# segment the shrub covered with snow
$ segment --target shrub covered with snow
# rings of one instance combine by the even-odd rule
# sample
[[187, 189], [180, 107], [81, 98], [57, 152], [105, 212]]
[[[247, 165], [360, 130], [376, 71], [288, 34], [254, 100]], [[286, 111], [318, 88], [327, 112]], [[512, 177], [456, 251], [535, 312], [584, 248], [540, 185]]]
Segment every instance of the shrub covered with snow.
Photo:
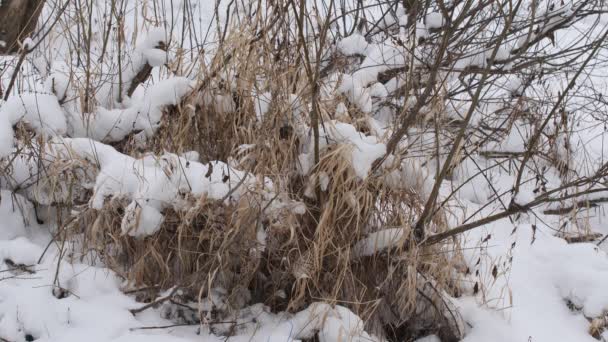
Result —
[[2, 57], [0, 117], [0, 320], [0, 341], [42, 340], [69, 341], [80, 339], [131, 340], [354, 341], [486, 341], [490, 340], [577, 341], [606, 337], [608, 262], [604, 252], [603, 203], [608, 201], [603, 146], [606, 119], [601, 114], [605, 81], [595, 76], [606, 67], [602, 58], [608, 35], [602, 29], [604, 6], [590, 1], [560, 2], [417, 2], [331, 1], [157, 2], [127, 1], [119, 4], [105, 1], [79, 3], [79, 9], [48, 2], [43, 9], [43, 33], [23, 40], [27, 46], [19, 56]]

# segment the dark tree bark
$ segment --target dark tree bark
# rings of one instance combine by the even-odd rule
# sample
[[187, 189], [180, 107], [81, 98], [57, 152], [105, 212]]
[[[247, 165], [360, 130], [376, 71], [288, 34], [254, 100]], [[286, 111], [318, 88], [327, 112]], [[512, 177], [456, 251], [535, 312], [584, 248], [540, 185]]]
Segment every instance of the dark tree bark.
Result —
[[12, 54], [18, 52], [20, 48], [19, 42], [31, 35], [34, 30], [41, 11], [44, 4], [44, 0], [0, 0], [0, 55]]

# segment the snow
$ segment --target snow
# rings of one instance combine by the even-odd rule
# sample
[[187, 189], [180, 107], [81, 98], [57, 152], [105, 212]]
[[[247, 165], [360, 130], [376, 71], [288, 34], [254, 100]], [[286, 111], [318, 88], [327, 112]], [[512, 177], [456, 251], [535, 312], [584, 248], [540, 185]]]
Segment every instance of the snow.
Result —
[[[136, 46], [131, 57], [130, 63], [126, 66], [123, 74], [121, 87], [113, 86], [112, 93], [114, 101], [120, 100], [124, 103], [129, 103], [129, 96], [127, 92], [133, 81], [137, 75], [147, 64], [153, 67], [159, 67], [168, 63], [173, 58], [168, 51], [164, 51], [170, 38], [163, 28], [157, 27], [149, 30], [146, 34], [143, 40], [139, 41]], [[117, 105], [105, 97], [101, 103], [107, 107], [111, 105]]]
[[370, 96], [382, 98], [388, 96], [388, 91], [384, 85], [378, 82], [370, 86]]
[[69, 117], [70, 125], [73, 131], [71, 137], [89, 137], [98, 141], [113, 142], [122, 140], [130, 133], [136, 131], [143, 131], [146, 137], [151, 137], [159, 126], [164, 107], [168, 105], [175, 105], [192, 90], [192, 83], [189, 79], [182, 77], [174, 77], [160, 81], [147, 89], [142, 99], [132, 99], [132, 105], [125, 109], [107, 109], [103, 107], [97, 107], [95, 112], [85, 116], [74, 114]]
[[[356, 176], [362, 179], [366, 179], [374, 161], [382, 157], [386, 152], [386, 146], [378, 142], [375, 136], [368, 136], [356, 130], [354, 126], [344, 123], [335, 121], [331, 121], [319, 127], [320, 134], [319, 143], [320, 150], [329, 145], [336, 144], [346, 144], [350, 146], [349, 154], [350, 164]], [[308, 174], [314, 165], [314, 141], [309, 141], [306, 147], [309, 152], [304, 153], [299, 156], [301, 171], [302, 174]]]
[[[69, 27], [62, 22], [50, 36], [54, 46], [45, 45], [27, 57], [19, 82], [5, 102], [0, 102], [0, 271], [0, 340], [14, 342], [34, 338], [41, 341], [224, 341], [228, 338], [214, 334], [204, 325], [147, 330], [138, 328], [171, 324], [171, 307], [162, 305], [134, 315], [129, 310], [143, 305], [122, 292], [131, 286], [103, 265], [95, 251], [62, 254], [54, 238], [61, 230], [54, 209], [86, 192], [78, 209], [101, 210], [109, 200], [124, 206], [120, 233], [143, 240], [160, 230], [169, 209], [188, 210], [196, 201], [208, 200], [232, 206], [253, 190], [262, 195], [260, 206], [271, 209], [281, 207], [296, 215], [305, 215], [309, 207], [304, 202], [276, 200], [271, 178], [243, 171], [233, 159], [210, 161], [197, 151], [123, 154], [117, 150], [126, 137], [140, 142], [140, 147], [157, 132], [168, 105], [178, 105], [195, 90], [194, 74], [207, 67], [208, 56], [187, 57], [199, 42], [169, 48], [170, 42], [183, 33], [182, 14], [164, 13], [163, 27], [149, 28], [150, 20], [136, 21], [137, 5], [145, 13], [152, 8], [128, 1], [124, 48], [132, 52], [124, 62], [123, 81], [119, 88], [115, 60], [94, 63], [96, 72], [106, 73], [111, 82], [100, 86], [89, 112], [82, 112], [78, 90], [84, 77], [73, 70], [74, 59], [57, 52], [70, 46], [62, 36]], [[542, 210], [572, 207], [582, 200], [598, 200], [607, 196], [604, 184], [564, 190], [554, 197], [592, 190], [591, 194], [559, 201], [468, 231], [455, 247], [462, 251], [467, 274], [454, 271], [453, 282], [463, 287], [463, 297], [453, 299], [466, 323], [465, 342], [500, 341], [596, 341], [589, 333], [590, 320], [603, 318], [608, 309], [608, 257], [606, 244], [568, 243], [559, 236], [576, 231], [608, 233], [604, 204], [579, 216], [551, 217]], [[379, 22], [380, 35], [356, 33], [331, 42], [331, 52], [361, 58], [323, 80], [319, 147], [322, 153], [330, 147], [339, 147], [358, 181], [382, 181], [394, 190], [407, 190], [424, 205], [434, 184], [435, 171], [442, 157], [421, 156], [419, 147], [434, 141], [431, 133], [411, 128], [397, 146], [402, 154], [387, 155], [386, 141], [393, 134], [398, 110], [412, 108], [416, 96], [386, 98], [403, 87], [406, 77], [398, 75], [383, 85], [377, 78], [382, 72], [411, 65], [421, 68], [435, 55], [434, 40], [447, 21], [441, 12], [423, 12], [409, 33], [405, 29], [408, 18], [400, 4]], [[492, 139], [464, 158], [440, 186], [439, 201], [446, 200], [446, 225], [454, 226], [493, 215], [512, 203], [524, 205], [543, 194], [526, 168], [523, 183], [515, 195], [512, 190], [515, 180], [510, 159], [498, 168], [482, 171], [497, 165], [485, 152], [524, 153], [535, 126], [516, 116], [509, 132], [492, 134]], [[245, 303], [237, 313], [238, 327], [229, 341], [291, 341], [317, 338], [322, 342], [383, 340], [365, 332], [362, 319], [344, 306], [314, 302], [298, 311], [274, 313], [261, 303]], [[314, 154], [309, 101], [296, 86], [285, 94], [290, 108], [273, 107], [277, 90], [263, 78], [250, 92], [258, 123], [274, 123], [276, 111], [295, 126], [299, 174], [310, 176], [304, 195], [314, 198], [314, 186], [328, 193], [336, 180], [330, 172], [313, 173]], [[551, 135], [551, 156], [574, 166], [577, 175], [592, 175], [595, 167], [604, 163], [604, 127], [584, 116], [565, 132], [550, 124], [539, 143], [546, 148]], [[484, 124], [514, 107], [513, 98], [529, 97], [533, 108], [517, 107], [518, 113], [545, 115], [541, 107], [553, 103], [564, 82], [557, 76], [544, 85], [528, 84], [527, 78], [492, 76], [493, 85], [473, 113], [472, 126]], [[578, 3], [547, 1], [539, 3], [537, 32], [512, 37], [498, 48], [495, 61], [509, 61], [513, 50], [569, 21]], [[405, 227], [380, 227], [349, 247], [353, 258], [378, 255], [404, 241]], [[456, 74], [472, 67], [486, 68], [492, 49], [481, 45], [463, 51], [451, 44], [448, 49], [455, 59]], [[233, 115], [237, 107], [230, 91], [213, 84], [198, 100], [222, 115]], [[564, 177], [548, 161], [533, 159], [543, 169], [542, 184], [551, 190], [561, 186]], [[227, 290], [214, 288], [194, 306], [201, 310], [227, 306]], [[275, 237], [261, 225], [254, 228], [252, 256], [259, 258]], [[462, 120], [470, 98], [464, 94], [439, 111], [448, 119]], [[146, 64], [155, 68], [149, 81], [140, 84], [130, 97], [125, 92], [134, 77]], [[197, 27], [210, 24], [213, 13], [211, 1], [196, 3]], [[595, 32], [585, 25], [561, 32], [556, 45], [581, 37], [574, 32]], [[235, 70], [222, 71], [222, 79], [232, 90], [240, 84]], [[238, 151], [247, 157], [266, 147], [256, 143], [239, 145]], [[441, 94], [450, 93], [457, 76], [442, 74]], [[602, 85], [594, 77], [605, 73], [600, 64], [583, 83], [590, 88]], [[573, 101], [564, 111], [593, 111], [588, 103]], [[25, 143], [13, 130], [20, 123], [35, 138]], [[97, 58], [101, 31], [95, 26], [91, 48]], [[193, 62], [205, 66], [190, 73], [174, 66]], [[58, 164], [55, 177], [31, 181]], [[401, 43], [383, 37], [391, 31], [400, 32]], [[27, 37], [21, 44], [26, 50], [38, 43]], [[440, 338], [431, 334], [416, 341], [437, 342]], [[377, 173], [371, 174], [373, 164], [386, 156]], [[573, 96], [586, 97], [588, 93], [582, 86]], [[490, 23], [479, 39], [497, 27]], [[288, 298], [284, 290], [277, 290], [276, 297]], [[493, 66], [509, 70], [507, 62]], [[458, 82], [474, 81], [473, 74]], [[7, 78], [3, 76], [0, 88], [5, 89]], [[180, 56], [179, 63], [173, 63], [173, 54]], [[218, 329], [230, 329], [227, 324], [218, 324]], [[309, 274], [293, 272], [298, 279]]]
[[366, 57], [359, 67], [359, 69], [352, 74], [353, 78], [358, 82], [360, 86], [367, 86], [371, 83], [376, 81], [378, 74], [392, 68], [403, 67], [406, 63], [406, 59], [404, 50], [395, 44], [388, 42], [384, 42], [380, 44], [370, 44], [367, 49]]
[[414, 342], [441, 342], [441, 340], [435, 335], [430, 335], [425, 337], [424, 337], [417, 340]]
[[47, 92], [55, 95], [57, 99], [64, 99], [68, 95], [69, 89], [69, 79], [66, 75], [59, 73], [54, 72], [46, 80], [44, 86]]
[[353, 257], [369, 256], [388, 248], [397, 245], [404, 235], [404, 228], [388, 228], [370, 234], [362, 240], [356, 243], [353, 249]]
[[54, 94], [36, 93], [26, 93], [10, 97], [0, 108], [0, 157], [9, 155], [12, 151], [14, 135], [12, 126], [21, 121], [38, 133], [44, 136], [63, 136], [67, 134], [73, 137], [90, 137], [99, 141], [120, 141], [133, 131], [143, 130], [147, 137], [151, 137], [159, 126], [163, 108], [168, 105], [176, 105], [192, 88], [192, 82], [186, 78], [180, 77], [169, 78], [158, 83], [148, 89], [143, 99], [134, 103], [128, 109], [117, 109], [109, 110], [99, 106], [94, 114], [85, 115], [64, 109], [58, 102], [58, 98], [63, 98], [67, 93], [68, 81], [64, 76], [52, 75], [46, 83], [47, 89]]
[[337, 46], [340, 52], [347, 56], [360, 55], [365, 55], [368, 47], [368, 43], [362, 35], [358, 33], [353, 34], [344, 38], [339, 42]]
[[14, 125], [20, 120], [29, 125], [37, 132], [44, 135], [61, 135], [65, 134], [67, 130], [65, 116], [62, 109], [54, 95], [30, 93], [11, 97], [4, 103], [0, 109], [0, 115], [8, 118], [9, 124]]
[[325, 172], [321, 172], [319, 176], [319, 181], [321, 190], [323, 191], [327, 191], [330, 179], [328, 174]]
[[504, 46], [501, 46], [497, 51], [495, 58], [495, 61], [499, 61], [498, 62], [507, 60], [510, 56], [510, 51], [513, 49], [510, 49]]
[[12, 148], [14, 143], [14, 133], [12, 127], [12, 123], [8, 119], [8, 115], [4, 115], [0, 117], [0, 157], [6, 157], [12, 152]]
[[0, 158], [6, 156], [11, 153], [14, 143], [13, 141], [14, 137], [13, 126], [19, 122], [22, 121], [36, 132], [44, 136], [59, 135], [65, 134], [67, 130], [67, 126], [65, 116], [63, 111], [54, 95], [30, 93], [16, 96], [11, 96], [0, 108]]
[[[27, 335], [31, 335], [38, 341], [73, 341], [85, 339], [89, 341], [149, 341], [168, 342], [205, 340], [209, 342], [222, 340], [205, 329], [194, 326], [170, 329], [138, 330], [142, 327], [171, 325], [170, 321], [160, 318], [160, 309], [152, 309], [133, 316], [129, 310], [143, 305], [119, 291], [125, 284], [111, 271], [77, 263], [69, 263], [64, 260], [57, 260], [57, 251], [52, 249], [45, 253], [40, 264], [36, 261], [43, 253], [44, 248], [31, 242], [24, 236], [14, 239], [0, 241], [0, 268], [4, 273], [0, 285], [0, 338], [11, 341], [24, 341]], [[320, 341], [329, 342], [341, 340], [358, 341], [380, 341], [379, 339], [364, 332], [362, 320], [346, 308], [337, 305], [333, 307], [323, 303], [314, 303], [306, 309], [293, 315], [286, 314], [276, 315], [270, 313], [261, 304], [242, 309], [242, 315], [240, 333], [230, 339], [238, 341], [293, 341], [311, 337], [318, 332]], [[221, 307], [222, 292], [212, 291], [210, 298], [203, 298], [203, 305]], [[27, 265], [28, 274], [7, 266], [7, 259], [18, 265]], [[52, 292], [59, 287], [68, 292], [65, 298], [56, 298]], [[56, 267], [60, 268], [58, 283], [54, 282]]]
[[[0, 208], [3, 218], [0, 227], [3, 234], [0, 242], [0, 338], [11, 341], [24, 340], [28, 334], [37, 340], [62, 341], [88, 340], [93, 341], [157, 341], [161, 342], [190, 341], [219, 341], [220, 337], [214, 335], [207, 330], [194, 326], [164, 330], [139, 330], [139, 328], [149, 326], [163, 326], [173, 324], [159, 316], [162, 308], [148, 310], [134, 316], [128, 311], [143, 305], [120, 291], [126, 285], [112, 271], [58, 258], [59, 252], [53, 244], [47, 252], [44, 247], [50, 238], [46, 227], [24, 219], [21, 211], [12, 208], [10, 192], [2, 191], [2, 200]], [[239, 341], [291, 341], [309, 338], [318, 332], [320, 340], [328, 342], [340, 340], [359, 341], [381, 341], [363, 331], [363, 322], [347, 308], [321, 303], [314, 303], [306, 309], [295, 314], [273, 314], [260, 304], [242, 309], [242, 327], [237, 335], [230, 338]], [[223, 295], [221, 290], [213, 290], [208, 298], [203, 298], [202, 307], [213, 305], [221, 308]], [[31, 241], [34, 236], [46, 236], [39, 244]], [[31, 206], [26, 200], [17, 196], [17, 200]], [[66, 293], [65, 297], [56, 297], [60, 290]], [[9, 265], [24, 265], [21, 271], [19, 267]], [[57, 266], [59, 278], [55, 279]]]
[[[485, 299], [484, 307], [498, 309], [498, 313], [491, 313], [481, 309], [468, 299], [461, 300], [462, 310], [466, 320], [473, 325], [465, 341], [481, 341], [503, 335], [503, 341], [523, 340], [544, 341], [595, 341], [587, 332], [589, 323], [585, 317], [599, 317], [608, 307], [608, 296], [603, 288], [608, 281], [608, 256], [592, 244], [579, 244], [569, 245], [563, 240], [552, 236], [549, 227], [538, 225], [534, 230], [531, 224], [520, 224], [512, 236], [508, 222], [502, 221], [488, 227], [478, 234], [471, 234], [468, 241], [472, 244], [478, 244], [480, 240], [474, 237], [490, 234], [489, 246], [481, 256], [481, 263], [476, 263], [479, 256], [476, 252], [470, 252], [469, 266], [473, 270], [479, 270], [480, 277], [492, 277], [491, 270], [496, 265], [499, 269], [498, 276], [481, 290]], [[570, 311], [565, 300], [569, 300], [582, 311]], [[510, 254], [514, 256], [509, 270], [503, 271]]]
[[122, 231], [135, 236], [151, 235], [159, 229], [165, 217], [160, 213], [163, 209], [183, 206], [188, 194], [197, 198], [204, 196], [214, 200], [233, 201], [246, 192], [248, 188], [255, 185], [253, 178], [245, 173], [231, 168], [225, 163], [218, 161], [203, 164], [185, 159], [173, 154], [166, 154], [158, 157], [146, 156], [138, 160], [122, 154], [109, 147], [83, 139], [65, 140], [68, 146], [82, 157], [90, 158], [99, 162], [100, 169], [95, 182], [94, 193], [89, 204], [92, 208], [101, 209], [106, 200], [112, 198], [127, 198], [132, 200], [126, 208], [127, 213], [122, 222]]
[[184, 77], [173, 77], [162, 81], [149, 88], [143, 101], [140, 105], [140, 111], [147, 114], [138, 123], [144, 130], [148, 136], [152, 136], [157, 128], [162, 114], [162, 108], [167, 105], [177, 105], [183, 96], [187, 94], [192, 90], [193, 82]]
[[35, 45], [33, 40], [32, 39], [28, 37], [29, 38], [24, 39], [22, 43], [21, 42], [23, 49], [27, 50], [31, 50], [34, 46]]
[[533, 192], [529, 188], [525, 188], [517, 193], [514, 198], [514, 202], [517, 204], [521, 205], [525, 205], [533, 201], [535, 197]]
[[[409, 158], [404, 160], [398, 165], [400, 167], [385, 175], [385, 181], [393, 187], [397, 189], [405, 188], [414, 190], [425, 200], [430, 194], [433, 184], [433, 180], [427, 167], [422, 165], [419, 160]], [[388, 157], [383, 165], [392, 165], [392, 160]]]
[[252, 94], [252, 96], [255, 102], [254, 105], [254, 110], [255, 108], [257, 118], [261, 122], [268, 111], [270, 107], [270, 104], [272, 100], [271, 94], [268, 92], [264, 92], [259, 94], [256, 93]]
[[153, 67], [157, 67], [167, 63], [168, 61], [168, 56], [167, 52], [157, 48], [163, 45], [167, 45], [168, 40], [164, 29], [157, 27], [147, 32], [145, 39], [136, 47], [136, 51], [140, 52], [144, 57], [145, 61]]
[[444, 23], [443, 15], [437, 12], [433, 12], [426, 15], [425, 20], [426, 28], [430, 30], [433, 29], [438, 29], [442, 27], [443, 27]]
[[[33, 273], [18, 274], [15, 270], [11, 271], [5, 261], [0, 263], [0, 267], [8, 277], [0, 279], [0, 338], [11, 341], [24, 341], [27, 335], [31, 335], [38, 340], [72, 341], [85, 339], [92, 341], [110, 341], [122, 339], [121, 335], [129, 336], [129, 328], [143, 325], [127, 310], [138, 305], [134, 300], [122, 294], [119, 289], [120, 283], [118, 277], [109, 271], [77, 263], [71, 264], [64, 261], [58, 262], [55, 252], [47, 252], [41, 264], [37, 264], [37, 258], [43, 254], [43, 247], [31, 243], [25, 238], [18, 238], [7, 241], [1, 241], [0, 246], [2, 260], [11, 260], [17, 264], [34, 265], [31, 269]], [[59, 285], [69, 291], [66, 298], [58, 299], [53, 294], [55, 271], [59, 265], [60, 273]], [[172, 339], [163, 338], [157, 337], [158, 341], [167, 341]]]
[[0, 190], [0, 216], [3, 220], [3, 225], [0, 231], [0, 241], [16, 239], [15, 238], [26, 235], [26, 229], [36, 224], [35, 218], [31, 214], [33, 210], [33, 205], [19, 194], [12, 194], [11, 192], [4, 190]]
[[327, 342], [347, 340], [355, 342], [372, 341], [379, 341], [378, 339], [367, 334], [364, 330], [364, 324], [361, 319], [346, 308], [338, 305], [332, 307], [324, 303], [313, 303], [306, 309], [296, 314], [293, 318], [288, 321], [283, 323], [276, 327], [276, 331], [291, 331], [289, 338], [299, 340], [312, 338], [318, 331], [318, 337], [321, 342]]
[[361, 75], [356, 75], [344, 75], [338, 91], [343, 94], [346, 95], [349, 101], [354, 104], [361, 110], [368, 113], [372, 111], [372, 101], [368, 89], [364, 87], [362, 82], [356, 77]]
[[167, 56], [167, 52], [164, 51], [159, 49], [146, 49], [142, 51], [142, 53], [147, 63], [154, 67], [158, 67], [168, 63], [169, 60]]
[[121, 224], [121, 230], [123, 234], [128, 234], [132, 236], [145, 236], [152, 235], [160, 229], [164, 219], [164, 217], [158, 209], [144, 203], [147, 201], [140, 201], [134, 200], [125, 208], [125, 212]]
[[463, 68], [476, 66], [474, 67], [486, 67], [488, 51], [482, 51], [476, 53], [468, 54], [458, 59], [456, 63], [455, 62], [455, 67], [460, 69]]
[[521, 96], [523, 93], [523, 85], [520, 79], [516, 78], [512, 78], [507, 85], [507, 90], [514, 96]]
[[417, 22], [416, 25], [415, 30], [416, 28], [416, 37], [419, 39], [424, 39], [428, 38], [429, 34], [427, 28], [423, 22]]

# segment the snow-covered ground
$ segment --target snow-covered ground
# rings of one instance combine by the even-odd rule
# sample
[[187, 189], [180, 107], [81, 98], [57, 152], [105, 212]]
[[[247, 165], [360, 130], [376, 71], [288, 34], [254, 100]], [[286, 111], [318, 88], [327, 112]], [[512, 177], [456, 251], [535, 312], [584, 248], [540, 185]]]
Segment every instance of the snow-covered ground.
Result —
[[[223, 326], [177, 324], [171, 318], [171, 305], [140, 310], [145, 305], [136, 301], [123, 280], [96, 260], [93, 253], [65, 256], [57, 244], [56, 219], [35, 210], [29, 199], [7, 190], [0, 191], [0, 342], [33, 341], [74, 342], [79, 341], [258, 341], [273, 342], [309, 339], [318, 331], [320, 341], [375, 340], [363, 330], [363, 322], [347, 308], [317, 303], [295, 314], [272, 313], [260, 303], [244, 308], [236, 331], [229, 339], [214, 333]], [[563, 238], [564, 231], [608, 234], [606, 205], [602, 204], [573, 218], [553, 215], [542, 212], [553, 207], [543, 206], [527, 213], [495, 221], [465, 233], [461, 244], [466, 272], [459, 280], [465, 293], [454, 301], [466, 323], [464, 342], [500, 341], [567, 342], [598, 341], [590, 333], [594, 318], [602, 320], [608, 308], [608, 241], [569, 243]], [[8, 156], [13, 150], [13, 125], [26, 119], [39, 134], [55, 137], [57, 144], [66, 145], [81, 158], [93, 155], [100, 161], [100, 175], [88, 186], [96, 193], [90, 203], [93, 208], [100, 207], [104, 199], [119, 194], [130, 200], [122, 225], [123, 232], [135, 236], [152, 235], [164, 220], [161, 209], [178, 206], [184, 188], [193, 195], [228, 200], [240, 195], [231, 191], [231, 182], [260, 186], [251, 176], [218, 161], [214, 168], [197, 162], [197, 158], [166, 153], [158, 160], [151, 158], [133, 158], [95, 141], [116, 142], [137, 128], [144, 138], [152, 136], [157, 128], [162, 106], [176, 104], [196, 82], [187, 75], [163, 81], [159, 70], [153, 72], [154, 85], [137, 91], [123, 103], [120, 90], [112, 88], [99, 92], [100, 101], [113, 109], [100, 108], [90, 123], [75, 115], [66, 115], [56, 100], [64, 97], [67, 90], [57, 86], [65, 83], [70, 60], [63, 52], [70, 43], [59, 35], [51, 35], [48, 52], [58, 58], [56, 65], [44, 66], [40, 55], [27, 60], [18, 87], [19, 92], [44, 90], [55, 95], [13, 97], [0, 105], [0, 157]], [[369, 86], [380, 72], [405, 63], [402, 56], [393, 45], [369, 44], [363, 36], [356, 33], [338, 42], [337, 47], [343, 54], [364, 56], [360, 71], [345, 76], [337, 90], [364, 112], [372, 111], [372, 98], [384, 95], [392, 84]], [[516, 176], [497, 169], [479, 177], [460, 189], [451, 200], [456, 204], [451, 223], [457, 225], [473, 213], [472, 220], [486, 217], [504, 209], [499, 202], [484, 206], [494, 193], [512, 188]], [[355, 173], [362, 181], [366, 178], [375, 160], [386, 153], [386, 145], [377, 139], [385, 133], [379, 123], [370, 135], [359, 134], [351, 124], [333, 122], [320, 128], [322, 140], [349, 144], [356, 147], [351, 153]], [[589, 167], [603, 163], [605, 129], [583, 113], [579, 119], [582, 125], [572, 142], [577, 163]], [[164, 65], [168, 57], [153, 44], [164, 39], [140, 23], [127, 25], [126, 35], [141, 34], [132, 66], [148, 63], [153, 66]], [[185, 30], [194, 30], [194, 36], [201, 37], [214, 22], [213, 0], [196, 3], [195, 28], [184, 28], [178, 19], [172, 35], [177, 38]], [[442, 185], [439, 198], [447, 197], [458, 183], [471, 177], [485, 160], [466, 161], [456, 172], [454, 179]], [[35, 173], [27, 160], [15, 160], [14, 183], [24, 182]], [[514, 133], [492, 150], [513, 152], [524, 147], [525, 139]], [[306, 175], [313, 166], [312, 141], [305, 147], [309, 152], [300, 154], [300, 173]], [[444, 25], [440, 13], [432, 13], [419, 28], [422, 33]], [[386, 230], [369, 237], [385, 241], [382, 247], [402, 238], [401, 231]], [[515, 201], [521, 204], [532, 201], [535, 184], [524, 184]], [[604, 68], [581, 83], [605, 90]], [[354, 247], [357, 255], [371, 255], [378, 246], [364, 240]], [[188, 164], [189, 168], [164, 177], [165, 166]], [[427, 171], [422, 182], [423, 196], [428, 196], [432, 182]], [[565, 34], [557, 44], [569, 45], [578, 35]], [[210, 305], [221, 305], [221, 294], [204, 299]], [[264, 179], [260, 185], [272, 198], [272, 183]], [[129, 9], [127, 23], [136, 22], [136, 5]], [[47, 152], [54, 159], [67, 152], [58, 147]], [[519, 87], [518, 80], [502, 80], [506, 88]], [[51, 88], [41, 78], [41, 74], [57, 81]], [[136, 210], [146, 213], [145, 220], [133, 219]], [[556, 174], [547, 174], [548, 183], [560, 181]], [[111, 72], [115, 60], [99, 66]], [[34, 116], [42, 102], [46, 115]], [[196, 46], [195, 41], [182, 44], [186, 50]], [[429, 336], [418, 341], [435, 342], [437, 337]], [[228, 184], [221, 179], [227, 174], [233, 176]], [[468, 67], [475, 63], [475, 55], [466, 61]], [[552, 91], [564, 86], [556, 81]], [[149, 32], [152, 43], [140, 32]], [[138, 178], [140, 173], [146, 173], [147, 179]], [[2, 78], [2, 89], [9, 81]], [[599, 339], [608, 340], [607, 332]], [[57, 137], [68, 133], [71, 138]], [[525, 136], [525, 126], [519, 132]]]

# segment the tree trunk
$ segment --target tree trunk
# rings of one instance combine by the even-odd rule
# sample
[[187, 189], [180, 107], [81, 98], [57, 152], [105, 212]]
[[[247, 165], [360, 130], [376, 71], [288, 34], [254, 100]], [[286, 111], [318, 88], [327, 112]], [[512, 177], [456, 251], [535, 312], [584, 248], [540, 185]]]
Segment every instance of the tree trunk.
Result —
[[18, 52], [20, 47], [19, 42], [30, 36], [33, 32], [45, 1], [43, 0], [0, 0], [0, 55], [10, 54]]

